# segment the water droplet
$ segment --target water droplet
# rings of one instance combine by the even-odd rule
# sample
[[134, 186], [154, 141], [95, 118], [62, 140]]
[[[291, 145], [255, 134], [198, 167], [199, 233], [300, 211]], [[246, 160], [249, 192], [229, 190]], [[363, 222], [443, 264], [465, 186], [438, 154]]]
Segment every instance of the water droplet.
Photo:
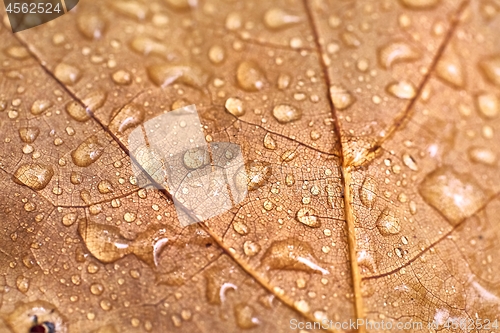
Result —
[[278, 87], [280, 90], [284, 90], [284, 89], [288, 88], [289, 85], [291, 81], [291, 77], [289, 75], [285, 74], [280, 74], [279, 78], [278, 79]]
[[112, 74], [112, 78], [115, 83], [121, 85], [130, 85], [132, 82], [132, 74], [129, 72], [125, 70], [118, 70]]
[[361, 41], [359, 39], [357, 35], [351, 32], [345, 32], [340, 34], [340, 38], [344, 43], [346, 46], [354, 48], [358, 47], [361, 45]]
[[191, 66], [156, 65], [147, 67], [148, 76], [157, 86], [166, 87], [174, 83], [181, 83], [200, 89], [205, 87], [209, 77], [204, 71], [199, 68]]
[[382, 67], [386, 69], [390, 68], [394, 64], [402, 62], [408, 62], [416, 60], [420, 58], [420, 53], [415, 48], [408, 44], [404, 42], [392, 42], [379, 50], [378, 55], [379, 62]]
[[479, 62], [479, 67], [483, 75], [490, 83], [500, 86], [500, 55], [494, 55], [483, 60]]
[[86, 167], [90, 165], [99, 159], [102, 154], [104, 150], [104, 146], [99, 143], [97, 136], [93, 135], [80, 144], [71, 154], [72, 159], [74, 164], [81, 167]]
[[322, 263], [313, 255], [313, 250], [309, 244], [294, 238], [273, 242], [269, 248], [268, 248], [263, 256], [262, 265], [268, 269], [272, 269], [295, 270], [321, 274], [325, 275], [330, 273], [327, 270], [321, 267]]
[[65, 215], [64, 214], [62, 221], [63, 225], [68, 227], [72, 225], [76, 222], [78, 216], [77, 213], [69, 213]]
[[257, 326], [260, 322], [254, 315], [255, 311], [254, 308], [246, 304], [239, 304], [235, 306], [234, 311], [236, 322], [239, 327], [243, 329], [249, 329]]
[[100, 304], [101, 308], [105, 311], [107, 311], [111, 310], [112, 306], [111, 307], [111, 302], [108, 300], [106, 299], [102, 299], [104, 300], [101, 300], [99, 304]]
[[20, 292], [25, 293], [29, 290], [30, 284], [30, 283], [29, 279], [24, 276], [20, 275], [21, 276], [18, 276], [16, 280], [16, 284], [17, 288]]
[[233, 31], [238, 29], [241, 28], [242, 24], [242, 19], [240, 14], [236, 12], [232, 12], [226, 17], [225, 26], [227, 30]]
[[124, 106], [112, 120], [109, 126], [112, 132], [117, 133], [123, 134], [127, 130], [135, 127], [143, 122], [145, 117], [145, 110], [140, 105], [131, 103]]
[[276, 106], [273, 108], [273, 115], [275, 119], [279, 122], [283, 124], [292, 122], [301, 119], [302, 115], [302, 111], [301, 110], [289, 105], [285, 104], [281, 104]]
[[122, 1], [113, 2], [112, 5], [117, 12], [124, 15], [139, 21], [143, 20], [147, 17], [148, 11], [148, 6], [142, 3], [136, 1], [130, 0], [131, 1], [121, 2]]
[[456, 172], [452, 167], [446, 166], [439, 168], [427, 175], [419, 186], [419, 192], [427, 203], [438, 211], [453, 225], [455, 225], [464, 219], [471, 216], [484, 205], [488, 198], [485, 192], [471, 175]]
[[377, 195], [377, 185], [375, 180], [371, 177], [366, 177], [359, 191], [359, 193], [360, 199], [363, 205], [370, 208], [374, 206]]
[[497, 117], [500, 112], [500, 100], [495, 94], [491, 93], [482, 93], [476, 96], [476, 104], [479, 112], [481, 116], [482, 116], [486, 119], [492, 119]]
[[287, 27], [301, 21], [300, 20], [300, 17], [288, 13], [284, 10], [279, 8], [271, 8], [265, 12], [264, 17], [264, 22], [267, 27], [271, 29], [279, 29]]
[[173, 52], [165, 45], [160, 42], [148, 37], [140, 36], [133, 39], [130, 45], [132, 49], [137, 52], [146, 56], [151, 54], [157, 56], [162, 57], [168, 60], [173, 60], [174, 56]]
[[31, 112], [33, 115], [37, 115], [41, 114], [51, 107], [53, 105], [51, 101], [47, 100], [38, 100], [33, 103], [31, 108]]
[[23, 60], [29, 58], [30, 56], [29, 52], [28, 51], [25, 47], [21, 46], [9, 46], [5, 51], [9, 57], [19, 60]]
[[277, 147], [276, 141], [274, 139], [271, 135], [270, 133], [267, 133], [264, 138], [263, 145], [264, 143], [264, 147], [270, 150], [275, 150]]
[[286, 150], [281, 156], [281, 160], [284, 162], [288, 162], [293, 160], [296, 156], [296, 152], [294, 151]]
[[442, 0], [400, 0], [401, 3], [405, 6], [412, 9], [418, 9], [416, 10], [423, 9], [429, 9], [434, 7], [438, 5], [441, 1]]
[[70, 101], [66, 106], [66, 110], [71, 117], [76, 120], [80, 122], [84, 122], [90, 119], [90, 115], [87, 112], [85, 108], [81, 106], [79, 102], [75, 101]]
[[394, 212], [388, 209], [384, 209], [384, 210], [379, 216], [376, 225], [380, 233], [384, 236], [388, 236], [398, 234], [401, 230], [400, 220], [396, 217]]
[[198, 2], [198, 0], [166, 0], [166, 3], [174, 9], [181, 10], [185, 10], [190, 9], [197, 6]]
[[403, 163], [409, 168], [414, 171], [418, 171], [418, 167], [413, 157], [410, 155], [406, 153], [402, 155], [403, 161]]
[[38, 136], [40, 131], [38, 127], [23, 127], [19, 129], [19, 135], [22, 141], [26, 143], [33, 143], [36, 139]]
[[233, 228], [237, 233], [241, 235], [245, 235], [248, 234], [249, 230], [247, 225], [240, 221], [237, 221], [233, 223]]
[[251, 92], [260, 90], [264, 87], [267, 82], [267, 80], [262, 69], [255, 62], [251, 61], [242, 61], [238, 66], [236, 75], [237, 81], [240, 87], [245, 90]]
[[316, 228], [321, 226], [321, 224], [320, 219], [314, 214], [316, 214], [315, 210], [309, 207], [304, 207], [297, 211], [296, 215], [296, 219], [300, 222], [312, 228]]
[[79, 30], [85, 37], [89, 39], [93, 39], [97, 40], [103, 37], [106, 27], [106, 23], [104, 19], [99, 15], [93, 13], [89, 14], [82, 14], [78, 15], [77, 20], [77, 25]]
[[59, 63], [56, 67], [54, 71], [54, 74], [58, 80], [65, 84], [69, 86], [74, 85], [81, 77], [81, 72], [79, 68], [75, 66], [64, 63]]
[[471, 161], [475, 163], [479, 163], [491, 166], [495, 165], [497, 161], [497, 154], [493, 151], [490, 149], [486, 147], [472, 147], [468, 149], [468, 156]]
[[436, 73], [438, 77], [446, 83], [450, 84], [452, 87], [463, 88], [465, 83], [465, 74], [461, 60], [457, 55], [458, 54], [454, 53], [447, 53], [444, 57], [440, 59], [436, 66]]
[[219, 45], [215, 45], [211, 47], [208, 52], [208, 56], [210, 61], [215, 64], [219, 64], [223, 62], [225, 58], [225, 53], [224, 49], [220, 46]]
[[287, 174], [285, 178], [285, 182], [287, 186], [291, 186], [294, 185], [295, 181], [295, 179], [293, 175], [294, 174]]
[[235, 176], [235, 183], [237, 190], [241, 193], [248, 191], [256, 190], [265, 185], [272, 173], [272, 169], [271, 164], [266, 162], [255, 161], [248, 163], [243, 167], [246, 169], [246, 172], [237, 172]]
[[94, 295], [98, 296], [102, 294], [104, 290], [104, 287], [99, 283], [92, 283], [90, 287], [90, 292]]
[[246, 241], [243, 246], [244, 251], [245, 255], [249, 256], [253, 256], [260, 252], [261, 248], [259, 244], [255, 242], [251, 241]]
[[98, 187], [99, 192], [102, 194], [112, 193], [114, 190], [112, 184], [107, 180], [103, 180], [99, 182]]
[[394, 96], [401, 99], [413, 99], [416, 95], [416, 89], [414, 85], [410, 82], [406, 81], [399, 81], [401, 82], [396, 82], [392, 83], [387, 86], [387, 91]]
[[72, 184], [77, 185], [77, 184], [81, 184], [83, 180], [83, 178], [81, 174], [75, 171], [72, 171], [70, 176], [70, 180]]
[[239, 117], [245, 114], [245, 111], [243, 107], [243, 103], [240, 98], [234, 97], [232, 97], [227, 99], [225, 104], [225, 108], [228, 112], [237, 117]]
[[82, 99], [82, 103], [86, 106], [86, 110], [89, 112], [94, 112], [103, 106], [106, 100], [107, 96], [106, 92], [100, 90], [96, 90], [88, 94]]
[[207, 150], [202, 148], [192, 148], [185, 152], [183, 158], [183, 162], [186, 168], [193, 170], [200, 168], [203, 166], [210, 164], [210, 156]]
[[332, 85], [330, 88], [330, 95], [332, 102], [337, 110], [342, 110], [346, 109], [353, 104], [356, 100], [353, 95], [342, 86], [340, 85]]
[[300, 300], [294, 302], [294, 305], [298, 311], [302, 313], [306, 313], [310, 311], [310, 307], [306, 300]]
[[25, 185], [29, 187], [34, 190], [38, 191], [44, 189], [50, 181], [54, 175], [53, 168], [50, 166], [45, 165], [36, 163], [30, 163], [26, 164], [22, 164], [16, 171], [13, 176], [16, 183]]

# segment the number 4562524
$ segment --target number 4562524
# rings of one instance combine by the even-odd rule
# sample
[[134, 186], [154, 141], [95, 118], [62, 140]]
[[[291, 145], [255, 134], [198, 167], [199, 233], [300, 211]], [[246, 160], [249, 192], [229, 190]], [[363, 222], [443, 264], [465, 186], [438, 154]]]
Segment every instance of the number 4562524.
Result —
[[9, 3], [5, 11], [10, 14], [11, 13], [18, 14], [22, 13], [27, 14], [46, 14], [61, 13], [62, 9], [58, 2], [54, 7], [52, 3], [29, 3], [31, 4], [25, 3]]

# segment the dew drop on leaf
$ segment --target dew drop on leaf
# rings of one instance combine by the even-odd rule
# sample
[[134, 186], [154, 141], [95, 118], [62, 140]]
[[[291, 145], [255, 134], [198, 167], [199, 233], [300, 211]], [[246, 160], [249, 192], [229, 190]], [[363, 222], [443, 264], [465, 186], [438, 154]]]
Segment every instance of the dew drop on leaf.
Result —
[[16, 171], [13, 176], [15, 182], [25, 185], [32, 189], [37, 191], [41, 190], [45, 188], [52, 178], [54, 174], [53, 168], [47, 165], [36, 163], [28, 163], [26, 164], [22, 164]]
[[491, 119], [495, 118], [499, 115], [500, 111], [500, 101], [497, 95], [493, 93], [488, 93], [484, 92], [476, 96], [476, 103], [479, 113], [483, 118], [487, 119]]
[[69, 64], [63, 63], [59, 63], [54, 70], [54, 74], [58, 80], [65, 84], [69, 86], [74, 85], [81, 77], [81, 70], [77, 67]]
[[156, 84], [157, 86], [166, 87], [174, 83], [182, 83], [196, 88], [201, 89], [205, 86], [208, 80], [208, 75], [198, 68], [190, 66], [180, 66], [182, 65], [175, 66], [167, 64], [169, 65], [154, 65], [147, 68], [148, 75], [152, 82]]
[[246, 172], [237, 172], [234, 177], [235, 184], [237, 189], [241, 194], [248, 190], [251, 191], [256, 190], [266, 184], [268, 180], [272, 173], [272, 168], [270, 163], [258, 161], [254, 161], [256, 162], [251, 162], [242, 167], [246, 169]]
[[277, 148], [277, 144], [276, 142], [270, 133], [267, 133], [264, 138], [263, 143], [264, 147], [270, 150], [274, 150]]
[[309, 227], [313, 228], [317, 228], [321, 226], [321, 224], [320, 220], [316, 215], [316, 214], [315, 210], [309, 207], [304, 207], [300, 209], [299, 209], [296, 214], [296, 219], [300, 222]]
[[388, 209], [384, 209], [377, 219], [376, 226], [380, 233], [384, 236], [388, 236], [398, 234], [401, 230], [400, 218], [396, 217], [394, 212]]
[[218, 45], [215, 45], [211, 47], [208, 52], [208, 57], [211, 62], [215, 64], [219, 64], [223, 62], [225, 58], [225, 52], [224, 48]]
[[340, 85], [332, 85], [330, 88], [330, 94], [331, 100], [337, 110], [344, 110], [351, 106], [356, 100], [354, 96], [342, 86]]
[[112, 78], [115, 83], [119, 85], [130, 85], [132, 82], [132, 74], [129, 72], [125, 70], [118, 70], [112, 74]]
[[453, 52], [444, 55], [438, 62], [436, 66], [436, 73], [439, 78], [446, 83], [454, 87], [459, 88], [463, 88], [465, 84], [465, 74], [463, 66], [458, 56]]
[[245, 110], [243, 104], [243, 103], [240, 98], [235, 97], [231, 97], [226, 100], [225, 104], [225, 108], [228, 112], [237, 117], [239, 117], [245, 114]]
[[276, 120], [281, 123], [284, 124], [288, 123], [301, 119], [302, 115], [302, 111], [301, 110], [290, 105], [285, 104], [281, 104], [276, 106], [273, 108], [273, 115]]
[[238, 84], [244, 90], [252, 92], [260, 90], [264, 87], [267, 81], [263, 71], [255, 62], [251, 61], [242, 61], [238, 66], [236, 76]]
[[420, 53], [415, 48], [408, 44], [404, 42], [391, 42], [379, 50], [378, 55], [379, 62], [382, 67], [386, 69], [391, 68], [394, 64], [402, 62], [407, 62], [414, 61], [420, 58]]
[[84, 122], [90, 119], [90, 115], [87, 112], [85, 108], [81, 106], [79, 102], [75, 101], [70, 101], [66, 106], [66, 110], [69, 115], [74, 119], [80, 122]]
[[47, 110], [53, 105], [51, 101], [47, 100], [36, 100], [32, 105], [31, 110], [30, 110], [33, 115], [39, 115], [46, 111]]
[[239, 327], [243, 329], [250, 329], [256, 327], [260, 322], [255, 315], [255, 311], [253, 307], [249, 305], [245, 304], [239, 304], [235, 306], [234, 311], [236, 322]]
[[183, 162], [185, 167], [191, 170], [194, 170], [206, 165], [210, 164], [210, 157], [209, 153], [206, 149], [200, 148], [192, 148], [185, 152], [183, 156]]
[[98, 183], [98, 189], [101, 194], [105, 194], [112, 193], [114, 190], [112, 184], [107, 180], [103, 180]]
[[104, 150], [104, 146], [99, 143], [97, 136], [93, 135], [81, 143], [71, 154], [72, 159], [74, 164], [81, 167], [86, 167], [90, 165], [99, 159], [102, 154]]
[[484, 77], [491, 83], [495, 85], [500, 86], [500, 55], [494, 55], [479, 62], [479, 67]]
[[246, 241], [243, 245], [244, 254], [250, 257], [255, 255], [259, 253], [261, 249], [260, 245], [257, 243], [253, 241]]
[[371, 177], [366, 177], [359, 191], [360, 200], [365, 206], [370, 208], [373, 207], [377, 196], [377, 187], [375, 179]]
[[119, 13], [123, 15], [140, 21], [144, 20], [147, 16], [148, 12], [148, 8], [146, 5], [134, 0], [123, 2], [112, 2], [113, 8]]
[[287, 13], [286, 11], [280, 8], [271, 8], [265, 12], [264, 17], [264, 22], [266, 26], [270, 29], [279, 29], [287, 27], [296, 23], [300, 21], [300, 17]]
[[442, 0], [400, 0], [401, 3], [408, 8], [420, 10], [421, 9], [430, 9], [438, 5], [441, 1]]
[[77, 213], [69, 213], [65, 215], [64, 215], [62, 219], [62, 224], [67, 227], [71, 226], [72, 225], [76, 222], [78, 216]]
[[92, 40], [96, 40], [102, 38], [106, 29], [106, 22], [101, 16], [94, 13], [86, 14], [87, 13], [78, 15], [77, 20], [77, 24], [78, 28], [82, 35], [88, 39]]
[[494, 151], [489, 148], [485, 147], [474, 146], [474, 147], [469, 148], [467, 151], [468, 156], [471, 161], [475, 163], [480, 163], [485, 165], [492, 166], [496, 164], [497, 160], [497, 155]]
[[143, 122], [145, 117], [145, 111], [143, 107], [137, 104], [131, 103], [121, 108], [111, 121], [110, 126], [109, 124], [110, 130], [114, 133], [118, 133], [123, 134], [127, 130], [135, 127]]
[[26, 143], [33, 143], [37, 138], [40, 132], [40, 131], [38, 127], [23, 127], [19, 129], [19, 135], [22, 141]]
[[395, 82], [388, 85], [387, 87], [387, 91], [392, 95], [400, 99], [413, 99], [416, 95], [416, 90], [415, 86], [411, 83], [407, 81], [398, 81], [400, 82]]
[[19, 275], [16, 280], [16, 286], [19, 291], [23, 293], [25, 293], [29, 290], [30, 284], [30, 280], [24, 276], [20, 275]]

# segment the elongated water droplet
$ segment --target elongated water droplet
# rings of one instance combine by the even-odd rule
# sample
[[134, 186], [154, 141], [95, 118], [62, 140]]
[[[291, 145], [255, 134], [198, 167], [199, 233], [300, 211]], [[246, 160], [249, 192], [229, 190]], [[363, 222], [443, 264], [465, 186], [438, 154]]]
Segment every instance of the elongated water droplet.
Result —
[[235, 97], [231, 97], [227, 99], [225, 104], [225, 108], [228, 112], [237, 117], [239, 117], [245, 114], [245, 110], [243, 106], [243, 102], [239, 98]]
[[414, 85], [410, 82], [406, 81], [399, 81], [401, 82], [396, 82], [392, 83], [387, 86], [387, 91], [392, 95], [398, 98], [403, 99], [413, 99], [416, 95], [416, 89]]
[[273, 115], [276, 120], [281, 123], [284, 124], [288, 123], [301, 119], [302, 115], [302, 111], [301, 110], [290, 105], [285, 104], [281, 104], [276, 106], [273, 108]]
[[112, 120], [110, 124], [110, 130], [114, 133], [119, 133], [123, 134], [127, 129], [134, 128], [143, 122], [145, 117], [145, 112], [144, 108], [140, 105], [131, 103], [124, 106]]
[[440, 59], [436, 66], [436, 73], [439, 78], [453, 87], [459, 88], [463, 88], [465, 83], [465, 74], [463, 66], [459, 57], [454, 53], [447, 53], [444, 57]]
[[238, 83], [241, 88], [247, 91], [256, 91], [260, 90], [264, 87], [267, 82], [267, 80], [262, 69], [255, 62], [251, 61], [243, 61], [238, 65], [236, 77]]
[[116, 1], [112, 3], [114, 9], [121, 14], [140, 21], [144, 20], [147, 16], [148, 12], [148, 7], [144, 4], [133, 0], [128, 1]]
[[38, 127], [23, 127], [19, 129], [19, 135], [22, 141], [26, 143], [33, 143], [37, 138], [40, 132], [40, 131]]
[[185, 10], [193, 8], [197, 6], [198, 2], [198, 0], [165, 0], [165, 1], [168, 5], [174, 9], [179, 10]]
[[31, 112], [33, 115], [37, 115], [41, 114], [51, 107], [53, 105], [51, 101], [47, 100], [38, 100], [33, 103], [31, 108]]
[[377, 187], [375, 179], [374, 179], [370, 177], [366, 177], [359, 191], [360, 200], [365, 206], [370, 208], [373, 207], [377, 196]]
[[22, 60], [26, 59], [30, 57], [30, 55], [28, 51], [25, 47], [21, 46], [10, 46], [5, 50], [8, 56], [10, 56], [10, 57], [18, 60]]
[[430, 9], [438, 5], [441, 1], [442, 0], [400, 0], [401, 3], [405, 6], [412, 9]]
[[265, 136], [263, 141], [264, 147], [270, 150], [274, 150], [278, 147], [277, 146], [276, 142], [270, 133], [267, 133]]
[[321, 224], [320, 220], [316, 215], [316, 214], [315, 210], [309, 207], [304, 207], [297, 211], [296, 215], [296, 219], [300, 222], [312, 228], [316, 228], [321, 226]]
[[500, 111], [500, 100], [495, 94], [491, 93], [482, 93], [476, 96], [476, 104], [479, 112], [482, 117], [486, 119], [491, 119], [495, 118], [499, 115]]
[[111, 77], [116, 84], [121, 85], [130, 85], [132, 82], [132, 74], [129, 72], [125, 70], [119, 70], [115, 72], [114, 72]]
[[234, 177], [234, 181], [237, 189], [241, 194], [248, 190], [250, 191], [255, 190], [261, 187], [266, 184], [268, 180], [272, 173], [272, 168], [270, 163], [257, 161], [248, 163], [243, 167], [247, 170], [244, 172], [237, 172]]
[[406, 153], [402, 155], [403, 159], [403, 163], [409, 168], [414, 171], [418, 171], [418, 167], [415, 161], [412, 156]]
[[16, 284], [17, 288], [20, 292], [25, 293], [29, 290], [30, 284], [30, 280], [24, 276], [20, 275], [21, 276], [18, 276], [16, 280]]
[[90, 115], [87, 112], [85, 108], [81, 106], [79, 102], [75, 101], [70, 101], [66, 106], [66, 110], [69, 115], [74, 119], [80, 122], [84, 122], [90, 119]]
[[382, 67], [388, 69], [394, 64], [402, 62], [408, 62], [416, 60], [420, 58], [420, 54], [417, 49], [408, 44], [404, 42], [392, 42], [379, 50], [378, 55], [379, 62]]
[[439, 168], [427, 175], [419, 186], [419, 192], [427, 203], [438, 211], [453, 225], [455, 225], [464, 219], [471, 216], [484, 205], [487, 199], [487, 195], [485, 192], [471, 175], [458, 173], [451, 167], [445, 166]]
[[497, 155], [494, 151], [489, 148], [485, 147], [472, 147], [468, 149], [468, 156], [471, 161], [475, 163], [479, 163], [491, 166], [495, 165], [497, 161]]
[[389, 209], [385, 209], [379, 216], [376, 225], [380, 233], [384, 236], [388, 236], [398, 234], [401, 230], [400, 219], [394, 215], [396, 214]]
[[63, 63], [59, 63], [56, 67], [54, 71], [54, 74], [58, 80], [59, 80], [63, 83], [70, 86], [75, 84], [81, 77], [81, 72], [79, 68], [75, 66], [69, 64]]
[[99, 182], [98, 187], [99, 192], [103, 194], [112, 193], [114, 190], [112, 184], [107, 180], [103, 180]]
[[90, 165], [99, 159], [102, 154], [104, 150], [104, 146], [99, 143], [97, 136], [93, 135], [80, 144], [71, 154], [72, 159], [74, 164], [81, 167], [86, 167]]
[[340, 85], [332, 85], [330, 88], [330, 95], [332, 102], [337, 110], [344, 110], [351, 106], [356, 100], [353, 95], [342, 86]]
[[500, 86], [500, 55], [493, 55], [479, 62], [479, 67], [483, 75], [490, 83]]
[[50, 181], [54, 175], [53, 168], [47, 165], [36, 163], [29, 163], [27, 164], [22, 164], [16, 171], [13, 176], [16, 183], [25, 185], [29, 187], [34, 190], [38, 191], [44, 189]]
[[146, 55], [154, 55], [162, 57], [168, 60], [173, 59], [174, 55], [173, 51], [168, 47], [164, 44], [149, 37], [144, 36], [140, 36], [133, 39], [130, 45], [133, 50], [141, 54]]
[[85, 106], [87, 111], [92, 112], [94, 112], [103, 106], [106, 100], [107, 96], [106, 92], [100, 90], [96, 90], [86, 95], [82, 100], [82, 101]]
[[264, 17], [264, 22], [267, 27], [271, 29], [279, 29], [287, 27], [301, 21], [300, 20], [300, 17], [287, 13], [286, 11], [280, 8], [271, 8], [265, 12]]
[[324, 265], [313, 255], [313, 250], [309, 244], [294, 238], [284, 240], [276, 241], [272, 243], [263, 256], [262, 265], [268, 269], [272, 269], [295, 270], [321, 274], [325, 275], [330, 273], [320, 266]]
[[239, 327], [243, 329], [250, 329], [256, 327], [260, 322], [254, 314], [255, 312], [254, 308], [249, 305], [245, 304], [239, 304], [235, 306], [234, 311], [236, 322]]
[[106, 22], [101, 16], [94, 13], [90, 13], [88, 14], [84, 14], [78, 15], [77, 20], [77, 25], [79, 30], [85, 37], [89, 39], [93, 39], [97, 40], [103, 37], [106, 26]]
[[361, 42], [356, 34], [352, 32], [344, 32], [340, 34], [340, 38], [344, 43], [346, 46], [354, 48], [359, 47], [361, 44]]
[[208, 75], [204, 71], [199, 68], [190, 66], [155, 65], [147, 67], [147, 70], [149, 77], [157, 86], [166, 87], [174, 83], [182, 83], [196, 88], [201, 89], [205, 86], [208, 80]]

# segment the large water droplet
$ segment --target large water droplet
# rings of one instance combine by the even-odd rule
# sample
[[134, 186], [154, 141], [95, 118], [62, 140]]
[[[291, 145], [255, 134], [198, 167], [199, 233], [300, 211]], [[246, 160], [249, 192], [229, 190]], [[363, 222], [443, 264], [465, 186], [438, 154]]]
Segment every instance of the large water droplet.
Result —
[[86, 38], [91, 39], [99, 39], [103, 37], [104, 32], [106, 28], [106, 22], [101, 16], [94, 13], [89, 13], [87, 14], [82, 14], [78, 15], [77, 21], [77, 25], [79, 30]]
[[342, 110], [346, 109], [353, 104], [356, 100], [353, 95], [342, 86], [340, 85], [332, 85], [330, 88], [330, 95], [332, 102], [337, 110]]
[[10, 46], [5, 50], [6, 54], [12, 58], [19, 60], [23, 60], [29, 58], [30, 56], [29, 52], [28, 51], [25, 47], [21, 46]]
[[500, 55], [494, 55], [483, 60], [479, 62], [479, 67], [483, 75], [490, 83], [500, 86]]
[[21, 275], [17, 277], [16, 282], [16, 286], [19, 291], [23, 293], [25, 293], [29, 290], [30, 284], [30, 280], [26, 277], [22, 275]]
[[375, 179], [371, 177], [366, 177], [359, 191], [360, 200], [365, 206], [370, 208], [373, 207], [377, 196], [377, 187]]
[[77, 213], [69, 213], [65, 215], [64, 215], [62, 219], [62, 223], [63, 225], [68, 227], [72, 225], [76, 222], [78, 216]]
[[51, 101], [47, 100], [38, 100], [33, 103], [31, 108], [31, 112], [33, 115], [37, 115], [41, 114], [51, 107], [53, 105]]
[[287, 13], [286, 11], [280, 8], [271, 8], [265, 12], [264, 17], [264, 22], [267, 27], [271, 29], [278, 29], [287, 27], [301, 21], [300, 20], [300, 17]]
[[148, 12], [148, 6], [144, 4], [134, 0], [130, 0], [128, 1], [118, 1], [112, 2], [114, 9], [118, 12], [124, 15], [135, 19], [140, 21], [146, 19]]
[[379, 62], [382, 67], [388, 69], [394, 64], [401, 62], [408, 62], [416, 60], [420, 58], [420, 54], [417, 49], [408, 44], [404, 42], [393, 42], [379, 49], [378, 56]]
[[34, 190], [38, 191], [44, 189], [50, 181], [54, 175], [53, 168], [50, 166], [37, 163], [29, 163], [27, 164], [22, 164], [16, 171], [13, 176], [16, 183], [25, 185], [29, 187]]
[[401, 227], [399, 218], [395, 216], [394, 212], [386, 208], [379, 216], [376, 225], [380, 233], [384, 236], [388, 236], [397, 234], [401, 231]]
[[414, 85], [410, 82], [406, 81], [399, 81], [401, 82], [396, 82], [392, 83], [387, 86], [387, 91], [392, 95], [398, 98], [403, 99], [413, 99], [416, 95], [416, 89]]
[[80, 144], [71, 154], [72, 159], [74, 164], [81, 167], [86, 167], [90, 165], [99, 159], [102, 154], [104, 150], [104, 146], [99, 143], [97, 136], [93, 135]]
[[243, 61], [238, 65], [236, 77], [238, 83], [241, 88], [247, 91], [257, 91], [262, 89], [265, 85], [267, 81], [263, 71], [255, 62], [251, 61]]
[[38, 127], [23, 127], [19, 129], [19, 135], [22, 141], [26, 143], [33, 143], [37, 138], [40, 132], [40, 131]]
[[259, 244], [255, 242], [251, 241], [246, 241], [243, 246], [244, 251], [245, 255], [249, 256], [253, 256], [260, 252], [261, 248]]
[[400, 0], [401, 3], [405, 6], [412, 9], [429, 9], [434, 7], [438, 5], [441, 1], [442, 0]]
[[486, 119], [491, 119], [495, 118], [499, 115], [500, 111], [500, 100], [495, 94], [491, 93], [482, 93], [476, 96], [476, 104], [480, 115]]
[[309, 244], [294, 238], [273, 242], [269, 248], [268, 248], [263, 256], [262, 265], [268, 269], [274, 269], [295, 270], [323, 274], [330, 274], [327, 270], [321, 267], [322, 263], [313, 255], [313, 250]]
[[241, 194], [249, 190], [251, 191], [259, 188], [266, 184], [268, 180], [272, 173], [272, 168], [270, 163], [257, 161], [248, 163], [243, 167], [246, 169], [246, 172], [237, 172], [234, 177], [234, 181], [237, 189]]
[[270, 133], [267, 133], [264, 138], [263, 143], [264, 147], [270, 150], [274, 150], [278, 147], [277, 146], [276, 142]]
[[71, 117], [76, 120], [80, 122], [84, 122], [90, 119], [90, 115], [87, 112], [85, 108], [81, 106], [79, 102], [75, 101], [70, 101], [66, 106], [66, 110]]
[[239, 304], [235, 306], [234, 311], [236, 322], [239, 327], [243, 329], [249, 329], [257, 326], [260, 322], [254, 315], [255, 311], [254, 308], [249, 305], [245, 304]]
[[494, 151], [489, 148], [485, 147], [472, 147], [468, 149], [467, 153], [470, 160], [475, 163], [479, 163], [491, 166], [495, 165], [497, 161], [497, 155]]
[[59, 63], [56, 67], [54, 71], [54, 74], [58, 80], [65, 84], [69, 86], [74, 85], [81, 77], [81, 72], [79, 68], [75, 66], [64, 63]]
[[451, 86], [459, 88], [463, 88], [465, 83], [465, 74], [463, 66], [459, 57], [454, 53], [447, 53], [444, 57], [440, 59], [436, 66], [436, 73], [438, 77], [446, 83], [450, 84]]
[[96, 90], [86, 95], [82, 100], [82, 102], [85, 106], [87, 111], [92, 112], [94, 112], [103, 106], [106, 100], [107, 96], [106, 92], [100, 90]]
[[237, 117], [239, 117], [245, 114], [245, 110], [243, 106], [243, 102], [239, 98], [235, 97], [231, 97], [227, 99], [225, 104], [225, 108], [228, 112]]
[[155, 65], [147, 67], [147, 70], [149, 77], [157, 86], [166, 87], [174, 83], [182, 83], [196, 88], [201, 89], [205, 86], [208, 80], [208, 75], [200, 68], [189, 66]]
[[114, 190], [112, 184], [107, 180], [103, 180], [98, 183], [98, 189], [101, 194], [105, 194], [112, 193]]
[[145, 111], [143, 107], [137, 104], [132, 103], [124, 106], [113, 118], [110, 123], [110, 130], [114, 133], [118, 133], [123, 134], [127, 130], [135, 127], [143, 122], [145, 117]]
[[302, 111], [299, 109], [289, 105], [285, 104], [281, 104], [276, 106], [273, 108], [273, 115], [275, 119], [279, 122], [283, 124], [287, 123], [301, 119], [302, 115]]
[[316, 214], [315, 210], [309, 207], [304, 207], [300, 209], [299, 209], [296, 214], [296, 219], [300, 222], [312, 228], [316, 228], [321, 226], [321, 224], [320, 220], [316, 215]]
[[446, 166], [439, 168], [427, 175], [419, 186], [419, 192], [427, 203], [438, 211], [453, 225], [455, 225], [464, 219], [471, 216], [484, 205], [488, 198], [485, 192], [471, 175], [456, 172], [452, 167]]

